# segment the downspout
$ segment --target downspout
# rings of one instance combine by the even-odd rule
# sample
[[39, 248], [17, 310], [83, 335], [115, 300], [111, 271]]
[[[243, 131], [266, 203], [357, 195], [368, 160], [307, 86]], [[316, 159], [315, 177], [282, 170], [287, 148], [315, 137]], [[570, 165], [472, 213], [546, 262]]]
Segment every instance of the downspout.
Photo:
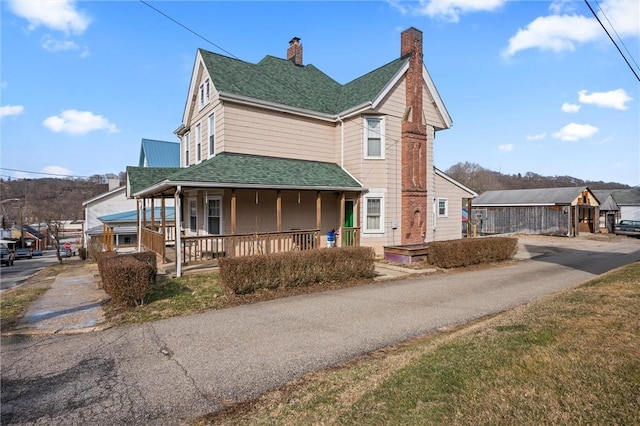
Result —
[[339, 116], [338, 115], [338, 120], [341, 124], [341, 153], [340, 164], [341, 168], [344, 168], [344, 123], [341, 117]]
[[137, 251], [140, 252], [142, 251], [142, 223], [141, 206], [139, 197], [137, 197], [136, 200], [137, 211], [138, 227], [138, 247]]
[[175, 220], [175, 225], [176, 229], [175, 234], [176, 270], [176, 277], [181, 277], [182, 273], [182, 250], [181, 233], [181, 209], [182, 207], [180, 201], [181, 187], [182, 186], [178, 185], [174, 196], [175, 214], [174, 212]]

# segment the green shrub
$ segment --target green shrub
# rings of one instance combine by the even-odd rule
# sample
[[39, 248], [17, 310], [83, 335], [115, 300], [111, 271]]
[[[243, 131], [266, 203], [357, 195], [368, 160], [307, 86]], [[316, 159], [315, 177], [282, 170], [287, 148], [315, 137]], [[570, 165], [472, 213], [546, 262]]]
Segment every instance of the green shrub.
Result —
[[105, 291], [111, 298], [114, 303], [122, 305], [137, 306], [144, 304], [147, 295], [150, 287], [155, 281], [156, 274], [156, 270], [147, 263], [132, 256], [123, 256], [110, 257], [102, 259], [102, 277], [103, 287]]
[[340, 248], [298, 251], [257, 256], [220, 259], [220, 279], [222, 284], [236, 294], [248, 294], [260, 289], [276, 289], [280, 287], [296, 287], [361, 278], [372, 278], [375, 273], [375, 254], [373, 248], [361, 247], [346, 247]]
[[492, 262], [501, 261], [513, 258], [517, 251], [517, 238], [509, 237], [486, 237], [484, 238], [472, 238], [456, 240], [432, 242], [429, 245], [428, 260], [430, 264], [443, 268], [452, 268]]

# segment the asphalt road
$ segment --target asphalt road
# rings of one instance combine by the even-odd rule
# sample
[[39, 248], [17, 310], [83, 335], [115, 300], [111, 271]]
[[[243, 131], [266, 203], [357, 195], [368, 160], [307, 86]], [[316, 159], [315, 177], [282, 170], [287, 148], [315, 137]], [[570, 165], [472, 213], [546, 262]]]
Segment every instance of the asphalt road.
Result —
[[15, 259], [13, 266], [2, 266], [0, 270], [0, 290], [5, 290], [11, 288], [20, 284], [32, 276], [47, 265], [54, 262], [58, 262], [54, 251], [50, 250], [42, 256], [36, 256], [31, 259]]
[[84, 335], [28, 337], [3, 337], [0, 350], [2, 358], [2, 424], [178, 424], [187, 419], [219, 409], [226, 403], [250, 399], [300, 376], [410, 338], [526, 303], [551, 293], [577, 285], [618, 266], [640, 260], [640, 240], [615, 238], [607, 240], [575, 238], [526, 239], [524, 249], [545, 255], [488, 270], [442, 274], [288, 298], [141, 325], [122, 327]]

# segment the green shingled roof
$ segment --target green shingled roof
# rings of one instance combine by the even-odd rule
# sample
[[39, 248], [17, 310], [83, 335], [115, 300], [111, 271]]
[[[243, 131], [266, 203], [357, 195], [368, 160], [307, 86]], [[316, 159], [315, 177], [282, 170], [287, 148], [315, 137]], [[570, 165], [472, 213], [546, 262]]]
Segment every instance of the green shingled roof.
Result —
[[337, 114], [366, 102], [373, 101], [376, 97], [400, 70], [408, 60], [407, 58], [395, 60], [349, 83], [342, 85], [329, 77], [312, 65], [298, 66], [290, 61], [268, 56], [256, 64], [246, 62], [210, 52], [203, 49], [198, 49], [213, 83], [218, 92], [237, 95], [327, 114]]
[[165, 179], [173, 173], [180, 171], [180, 168], [143, 167], [127, 166], [126, 171], [128, 179], [128, 183], [129, 189], [128, 194], [134, 194]]
[[[194, 183], [198, 185], [214, 187], [218, 185], [222, 187], [259, 188], [304, 188], [309, 189], [314, 188], [326, 190], [339, 190], [352, 189], [358, 191], [363, 189], [362, 185], [338, 165], [333, 163], [229, 153], [222, 153], [201, 163], [187, 168], [175, 169], [144, 168], [128, 167], [127, 171], [131, 188], [130, 194], [135, 194], [151, 186], [164, 183], [169, 186], [182, 184], [186, 185]], [[164, 176], [159, 175], [160, 171], [164, 171]]]

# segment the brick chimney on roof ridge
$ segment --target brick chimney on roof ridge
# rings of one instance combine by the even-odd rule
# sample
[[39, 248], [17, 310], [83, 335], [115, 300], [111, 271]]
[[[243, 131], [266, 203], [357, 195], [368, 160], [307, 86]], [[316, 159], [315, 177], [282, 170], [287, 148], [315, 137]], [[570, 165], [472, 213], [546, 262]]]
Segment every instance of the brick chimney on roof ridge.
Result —
[[293, 61], [295, 65], [302, 66], [303, 64], [303, 59], [302, 55], [303, 51], [302, 45], [300, 43], [300, 38], [295, 37], [290, 40], [289, 45], [287, 52], [287, 60]]

